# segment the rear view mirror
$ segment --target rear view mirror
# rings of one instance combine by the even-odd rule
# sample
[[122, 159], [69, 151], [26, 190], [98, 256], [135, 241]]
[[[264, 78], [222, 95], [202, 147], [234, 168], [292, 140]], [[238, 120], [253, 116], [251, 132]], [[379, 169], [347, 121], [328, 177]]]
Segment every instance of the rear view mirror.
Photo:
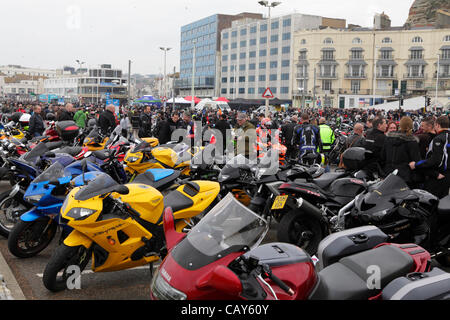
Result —
[[176, 230], [174, 217], [172, 207], [168, 207], [164, 210], [163, 215], [163, 225], [166, 242], [166, 245], [168, 252], [186, 236], [186, 234], [177, 232]]

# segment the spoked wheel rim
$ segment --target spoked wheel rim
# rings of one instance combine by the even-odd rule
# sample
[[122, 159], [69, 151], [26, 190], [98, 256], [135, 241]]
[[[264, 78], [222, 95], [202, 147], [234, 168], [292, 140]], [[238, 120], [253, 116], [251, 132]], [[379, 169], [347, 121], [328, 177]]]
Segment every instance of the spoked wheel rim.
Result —
[[24, 252], [29, 253], [33, 253], [36, 251], [40, 251], [41, 246], [46, 246], [53, 238], [57, 229], [51, 225], [53, 225], [53, 221], [48, 222], [46, 221], [35, 221], [28, 226], [17, 238], [16, 244], [19, 249]]
[[0, 224], [6, 229], [10, 231], [18, 221], [21, 215], [27, 211], [28, 209], [23, 205], [13, 198], [9, 197], [5, 199], [0, 203]]

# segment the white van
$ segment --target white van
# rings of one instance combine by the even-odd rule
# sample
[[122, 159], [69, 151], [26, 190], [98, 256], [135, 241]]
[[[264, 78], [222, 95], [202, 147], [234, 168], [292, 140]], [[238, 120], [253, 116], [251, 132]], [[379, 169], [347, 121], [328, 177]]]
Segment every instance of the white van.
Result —
[[231, 109], [228, 103], [219, 101], [202, 101], [196, 105], [195, 108], [196, 111], [202, 111], [203, 109], [218, 110], [224, 111], [231, 112]]

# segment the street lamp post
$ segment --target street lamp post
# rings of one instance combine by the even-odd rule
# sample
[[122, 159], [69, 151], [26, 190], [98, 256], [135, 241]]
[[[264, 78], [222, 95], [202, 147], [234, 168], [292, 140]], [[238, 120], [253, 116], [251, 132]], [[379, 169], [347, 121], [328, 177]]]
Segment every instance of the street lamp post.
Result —
[[[281, 4], [281, 2], [276, 2], [262, 1], [257, 2], [262, 6], [268, 8], [268, 25], [267, 27], [268, 31], [267, 42], [266, 47], [267, 45], [266, 60], [266, 89], [270, 87], [269, 79], [270, 75], [269, 71], [270, 71], [270, 54], [271, 32], [271, 8], [275, 8], [277, 6]], [[268, 117], [269, 115], [269, 99], [266, 99], [265, 112], [265, 116]]]
[[[76, 61], [79, 65], [79, 70], [81, 70], [84, 63], [85, 65], [85, 62], [83, 62], [77, 59]], [[81, 100], [79, 96], [78, 99], [81, 104]]]
[[[171, 50], [171, 48], [160, 47], [161, 50], [164, 51], [164, 83], [163, 81], [164, 90], [163, 88], [164, 96], [165, 100], [167, 100], [167, 94], [166, 77], [166, 63], [167, 51]], [[166, 110], [166, 101], [164, 101], [164, 113]]]
[[195, 105], [194, 97], [195, 95], [195, 76], [196, 52], [196, 40], [193, 40], [193, 58], [192, 73], [192, 77], [191, 96], [192, 100], [191, 102], [191, 106], [192, 110], [194, 109]]
[[438, 53], [437, 69], [436, 84], [435, 101], [435, 106], [439, 105], [438, 104], [438, 92], [439, 80], [440, 64], [440, 56]]

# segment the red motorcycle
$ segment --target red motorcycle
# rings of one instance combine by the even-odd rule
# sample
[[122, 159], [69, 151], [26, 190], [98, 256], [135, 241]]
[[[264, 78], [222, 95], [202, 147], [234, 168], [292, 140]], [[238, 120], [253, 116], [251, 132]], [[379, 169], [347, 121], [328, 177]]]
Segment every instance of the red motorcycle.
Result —
[[413, 244], [401, 245], [386, 243], [388, 237], [376, 227], [364, 227], [333, 234], [322, 241], [318, 255], [319, 263], [316, 267], [310, 256], [300, 248], [286, 243], [272, 243], [259, 246], [268, 231], [267, 222], [234, 199], [233, 195], [228, 195], [215, 207], [186, 235], [175, 232], [175, 223], [171, 209], [167, 207], [164, 214], [164, 229], [166, 238], [168, 253], [152, 281], [150, 298], [164, 300], [346, 300], [367, 300], [415, 297], [420, 293], [423, 299], [449, 296], [450, 286], [442, 286], [450, 282], [450, 275], [436, 268], [430, 273], [430, 253]]

